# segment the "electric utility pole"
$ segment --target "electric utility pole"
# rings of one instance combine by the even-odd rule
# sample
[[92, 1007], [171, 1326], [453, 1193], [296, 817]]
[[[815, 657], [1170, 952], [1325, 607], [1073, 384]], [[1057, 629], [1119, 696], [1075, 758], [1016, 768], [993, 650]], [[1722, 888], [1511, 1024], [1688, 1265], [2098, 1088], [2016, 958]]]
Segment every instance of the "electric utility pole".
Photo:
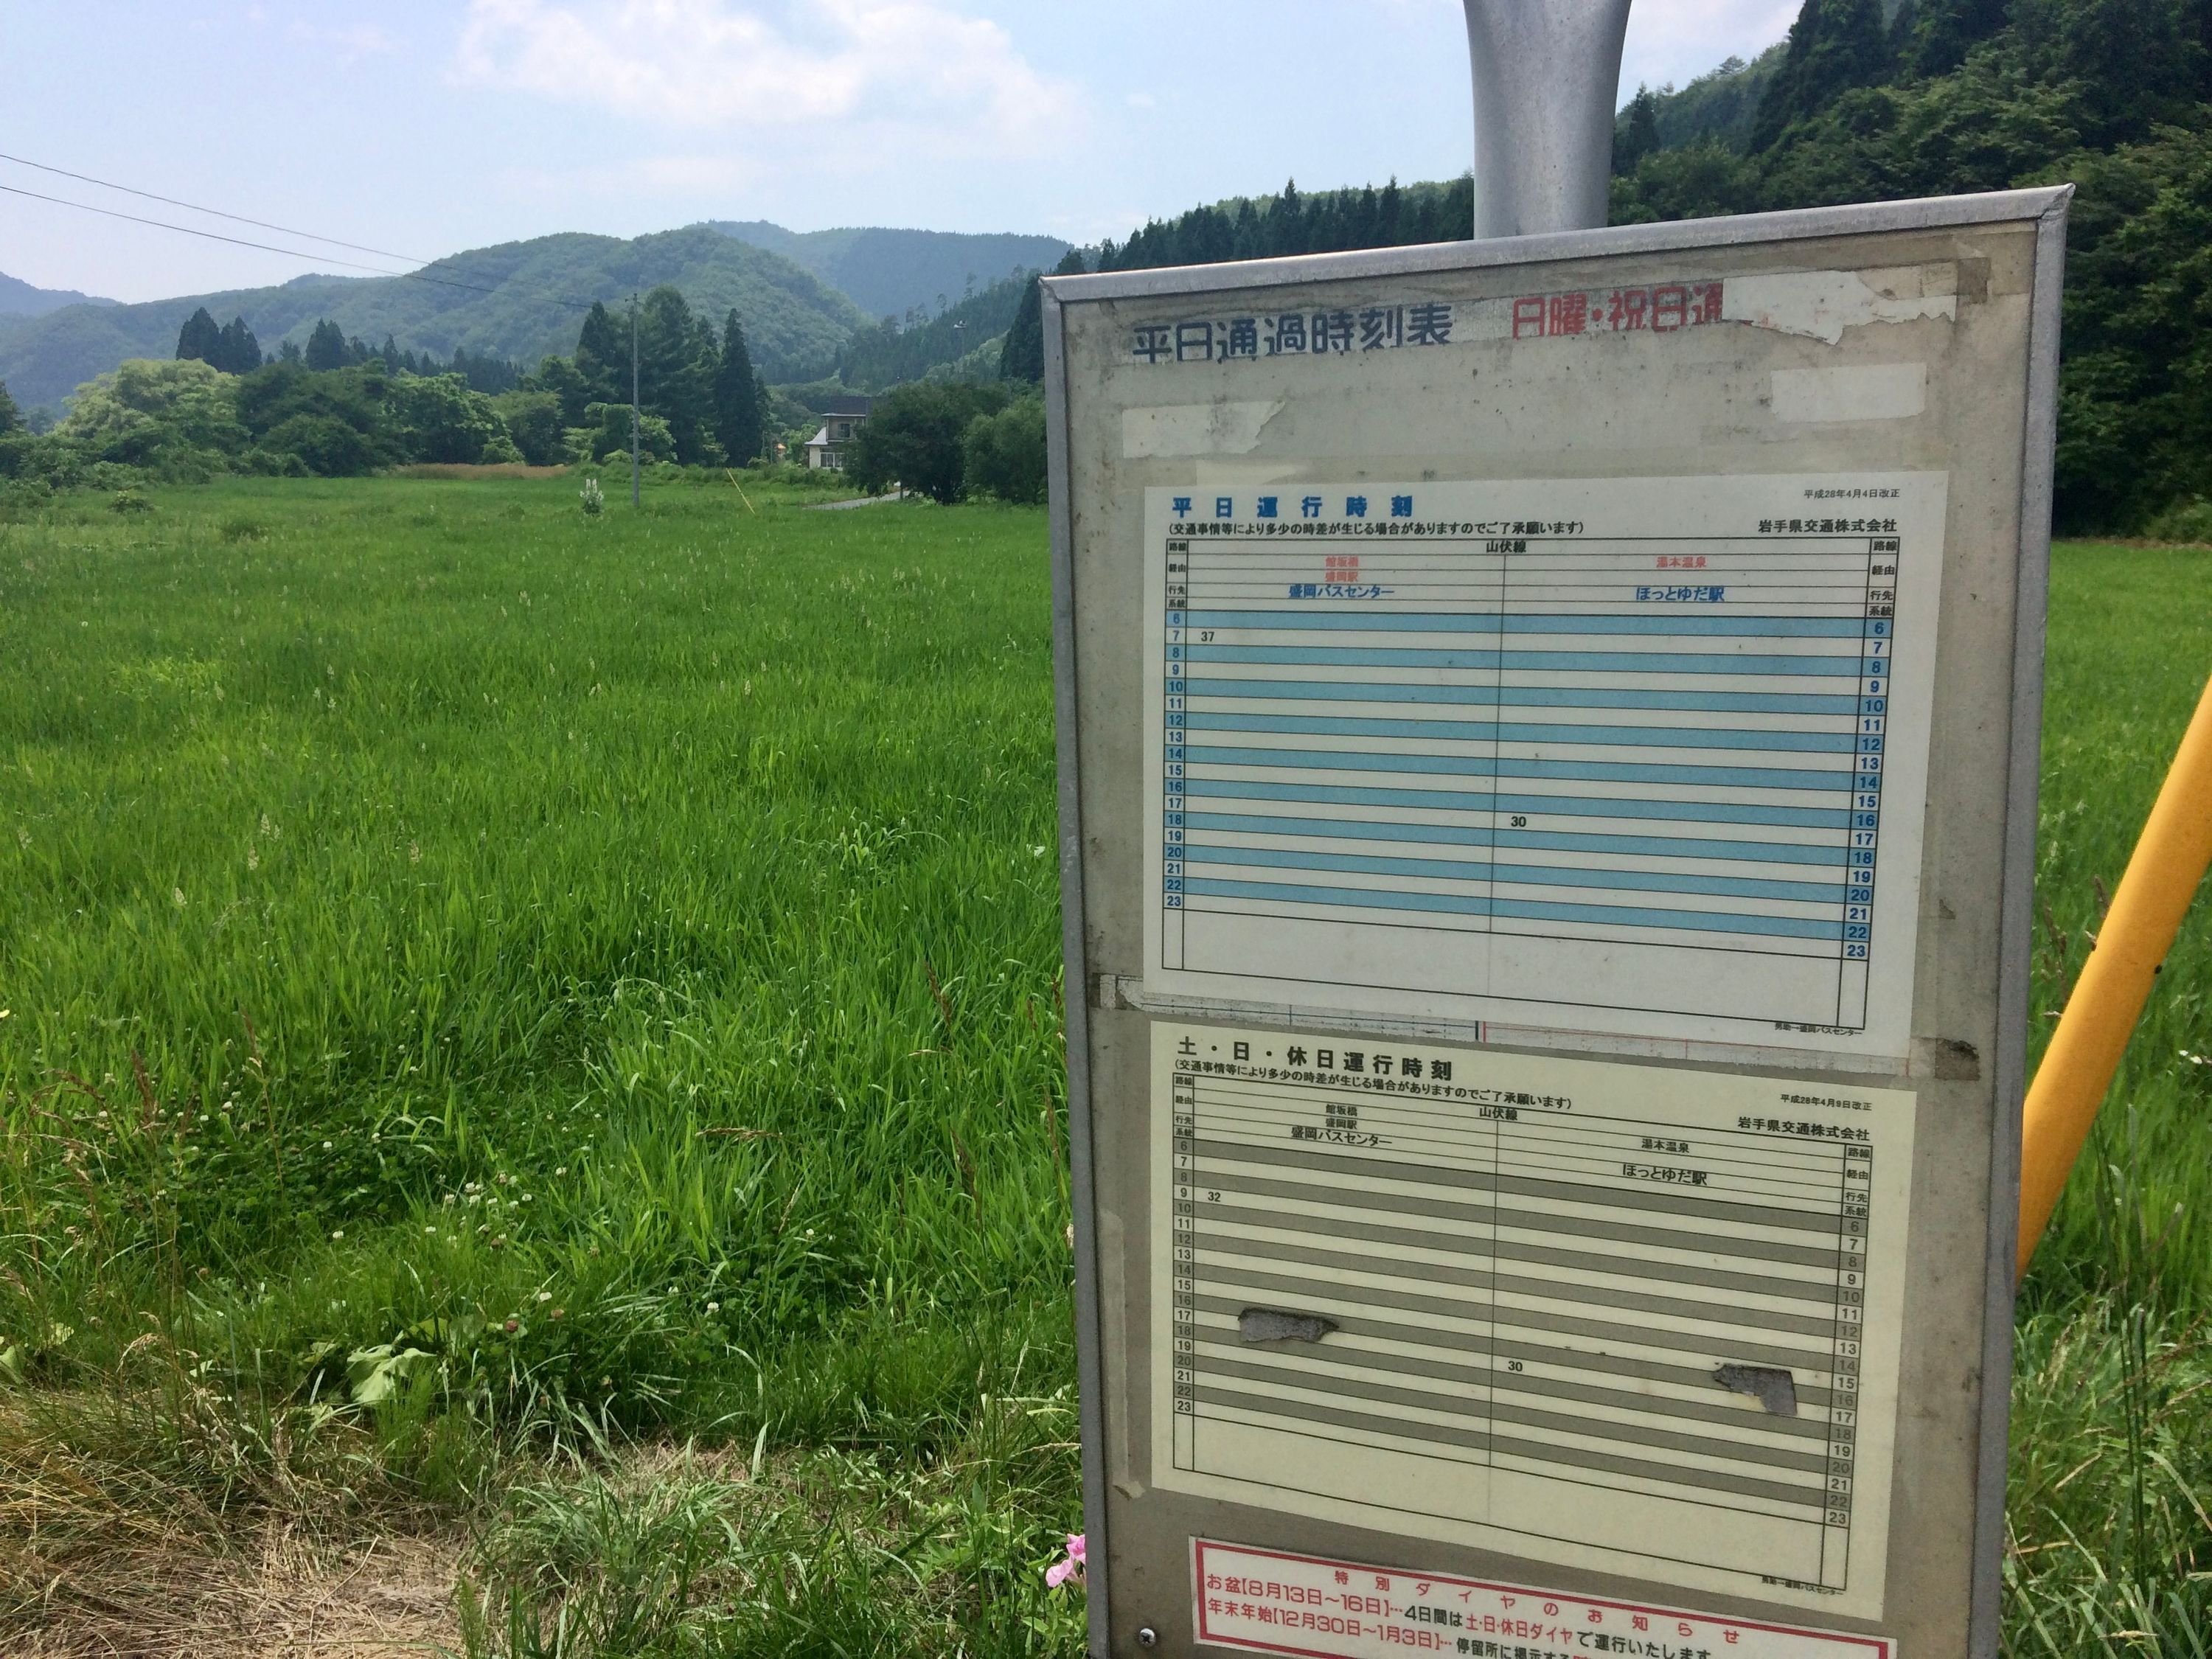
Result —
[[634, 291], [631, 301], [632, 342], [632, 491], [634, 508], [639, 507], [641, 500], [640, 477], [640, 434], [638, 316], [637, 295]]

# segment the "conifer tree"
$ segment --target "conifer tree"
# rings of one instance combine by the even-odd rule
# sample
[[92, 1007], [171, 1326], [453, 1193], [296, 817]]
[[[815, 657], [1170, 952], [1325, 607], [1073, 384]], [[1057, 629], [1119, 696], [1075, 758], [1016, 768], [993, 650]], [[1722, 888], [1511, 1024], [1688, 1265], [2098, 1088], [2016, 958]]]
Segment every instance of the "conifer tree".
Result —
[[602, 302], [594, 302], [580, 328], [574, 363], [586, 385], [585, 402], [628, 402], [630, 390], [630, 331], [627, 320], [618, 321]]
[[3, 382], [0, 382], [0, 436], [21, 429], [23, 424], [20, 411]]
[[1808, 0], [1790, 29], [1783, 66], [1763, 94], [1751, 137], [1754, 151], [1770, 149], [1795, 120], [1813, 116], [1850, 88], [1874, 84], [1882, 79], [1889, 68], [1889, 46], [1880, 0]]
[[342, 330], [327, 318], [318, 321], [308, 339], [305, 351], [306, 367], [312, 371], [322, 372], [346, 368], [349, 360], [348, 343]]
[[727, 313], [713, 386], [714, 428], [729, 463], [740, 465], [751, 462], [762, 453], [763, 440], [765, 389], [755, 370], [738, 312], [733, 308]]
[[222, 350], [221, 329], [206, 308], [203, 307], [195, 310], [181, 326], [175, 355], [177, 361], [195, 360], [216, 363]]
[[241, 317], [234, 317], [231, 323], [223, 326], [217, 336], [217, 353], [207, 358], [217, 368], [236, 375], [250, 373], [262, 367], [262, 353], [256, 337]]

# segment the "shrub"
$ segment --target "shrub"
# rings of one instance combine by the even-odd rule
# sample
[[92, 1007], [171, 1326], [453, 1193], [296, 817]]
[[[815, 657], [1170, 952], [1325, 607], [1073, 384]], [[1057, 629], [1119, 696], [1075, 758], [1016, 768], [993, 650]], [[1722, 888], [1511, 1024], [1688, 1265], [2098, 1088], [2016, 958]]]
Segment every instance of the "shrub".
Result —
[[524, 461], [535, 465], [557, 465], [565, 459], [560, 398], [549, 392], [512, 392], [493, 399], [507, 435]]
[[849, 481], [866, 491], [877, 492], [896, 482], [945, 504], [962, 499], [965, 486], [964, 434], [977, 416], [994, 415], [1006, 405], [1007, 393], [999, 385], [941, 381], [899, 386], [877, 402], [867, 421], [857, 430], [848, 451], [845, 471]]
[[295, 457], [307, 471], [326, 477], [362, 476], [373, 471], [382, 457], [368, 435], [343, 420], [328, 414], [301, 413], [289, 416], [267, 434], [260, 447], [265, 452]]
[[2152, 540], [2212, 545], [2212, 503], [2201, 497], [2191, 497], [2175, 502], [2149, 521], [2143, 532]]
[[967, 492], [1022, 504], [1042, 503], [1047, 494], [1047, 441], [1045, 412], [1042, 397], [1031, 396], [1018, 399], [994, 415], [979, 415], [971, 421], [963, 436], [964, 483]]

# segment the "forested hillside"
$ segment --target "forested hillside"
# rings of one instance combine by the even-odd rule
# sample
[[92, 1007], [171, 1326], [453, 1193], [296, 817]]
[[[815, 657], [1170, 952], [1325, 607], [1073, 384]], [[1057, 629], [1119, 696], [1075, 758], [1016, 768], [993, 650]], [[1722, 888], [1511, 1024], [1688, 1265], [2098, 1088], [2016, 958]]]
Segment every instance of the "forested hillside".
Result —
[[265, 350], [304, 344], [319, 321], [327, 319], [345, 336], [449, 359], [457, 351], [528, 364], [574, 348], [583, 317], [594, 300], [619, 305], [632, 293], [672, 284], [702, 314], [718, 319], [734, 307], [742, 316], [757, 366], [772, 380], [800, 380], [826, 373], [865, 315], [849, 299], [783, 258], [701, 226], [628, 240], [572, 233], [471, 251], [425, 269], [436, 280], [306, 276], [278, 287], [114, 307], [74, 306], [36, 319], [0, 318], [0, 377], [23, 406], [56, 408], [80, 385], [130, 359], [172, 357], [184, 322], [202, 307], [219, 319], [242, 317]]
[[39, 315], [71, 305], [113, 306], [115, 301], [73, 291], [43, 289], [3, 273], [0, 273], [0, 317]]
[[772, 222], [714, 221], [708, 227], [787, 258], [851, 298], [873, 319], [895, 318], [904, 326], [915, 326], [989, 285], [1020, 271], [1048, 268], [1067, 252], [1071, 245], [1054, 236], [1035, 234], [978, 234], [883, 228], [848, 228], [796, 234]]
[[[2057, 507], [2062, 529], [2130, 530], [2189, 498], [2212, 495], [2212, 0], [1905, 0], [1886, 21], [1882, 0], [1807, 0], [1788, 40], [1748, 64], [1735, 59], [1683, 88], [1640, 93], [1621, 112], [1611, 217], [1616, 223], [2075, 182], [2065, 314]], [[1122, 269], [1444, 240], [1470, 234], [1471, 185], [1461, 180], [1235, 200], [1152, 223], [1103, 252], [1103, 268]]]
[[[2134, 528], [2179, 499], [2212, 493], [2212, 0], [1909, 0], [1885, 26], [1878, 0], [1807, 0], [1786, 45], [1770, 59], [1671, 94], [1632, 100], [1623, 118], [1613, 218], [1622, 222], [1987, 190], [2069, 179], [2079, 184], [2069, 240], [2057, 492], [2063, 528]], [[1733, 119], [1711, 119], [1721, 94], [1756, 76], [1758, 97], [1730, 101]]]

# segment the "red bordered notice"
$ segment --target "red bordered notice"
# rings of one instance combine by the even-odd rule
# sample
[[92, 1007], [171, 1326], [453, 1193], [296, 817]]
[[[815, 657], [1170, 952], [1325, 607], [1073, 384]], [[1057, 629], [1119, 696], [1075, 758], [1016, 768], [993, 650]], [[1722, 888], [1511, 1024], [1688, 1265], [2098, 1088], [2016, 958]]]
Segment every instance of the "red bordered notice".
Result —
[[1433, 1574], [1420, 1574], [1194, 1539], [1194, 1631], [1200, 1643], [1304, 1659], [1401, 1659], [1407, 1654], [1434, 1653], [1458, 1659], [1590, 1659], [1607, 1655], [1630, 1659], [1897, 1659], [1896, 1644], [1888, 1638], [1827, 1632]]

